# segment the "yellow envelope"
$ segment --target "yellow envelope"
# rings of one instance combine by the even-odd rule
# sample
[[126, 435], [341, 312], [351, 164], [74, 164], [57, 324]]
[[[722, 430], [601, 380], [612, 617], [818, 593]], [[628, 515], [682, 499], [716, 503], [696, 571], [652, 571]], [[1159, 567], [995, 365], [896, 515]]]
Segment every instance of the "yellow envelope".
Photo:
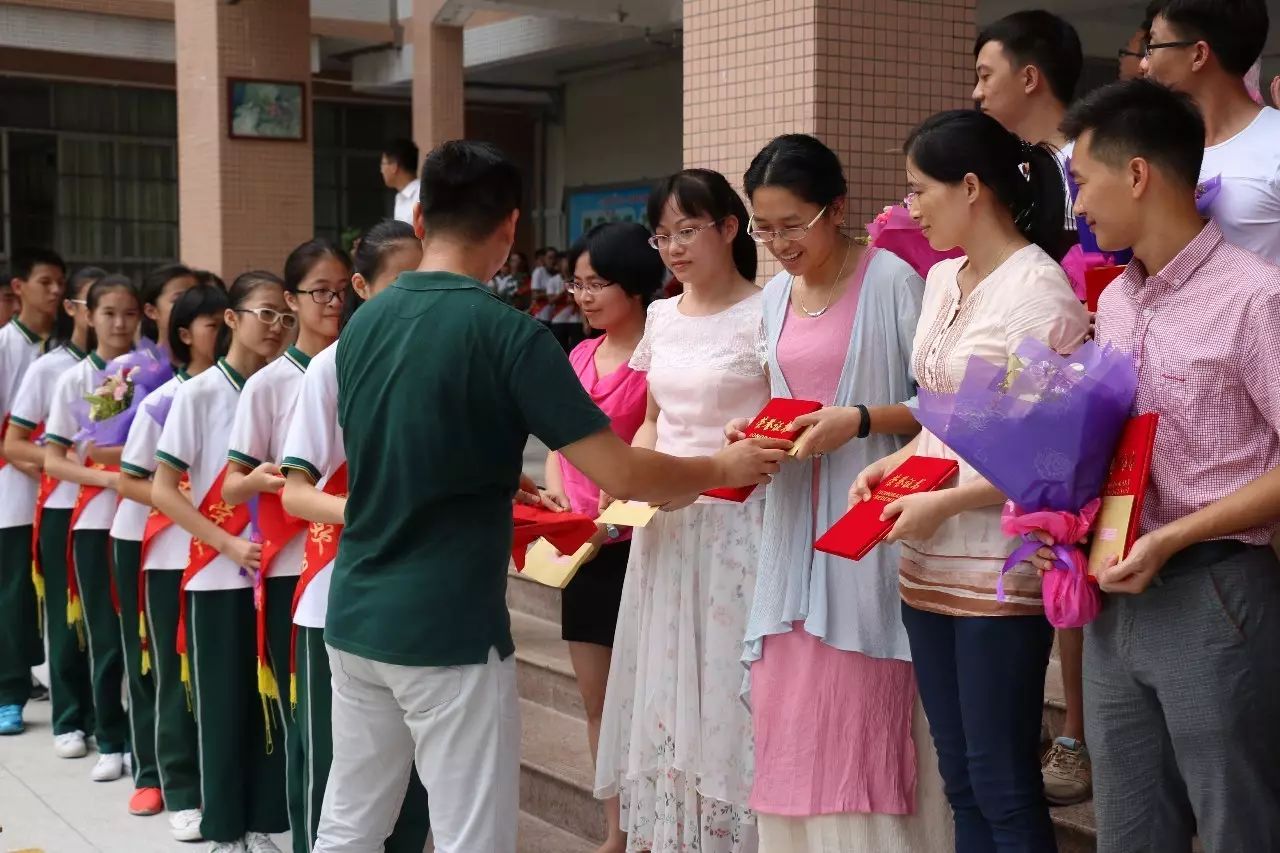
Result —
[[645, 527], [659, 511], [659, 507], [640, 501], [615, 501], [608, 506], [600, 516], [596, 519], [598, 523], [629, 527]]
[[584, 544], [573, 555], [560, 555], [552, 544], [546, 538], [539, 538], [527, 553], [522, 575], [550, 587], [562, 589], [573, 579], [580, 567], [593, 557], [598, 549], [590, 542]]

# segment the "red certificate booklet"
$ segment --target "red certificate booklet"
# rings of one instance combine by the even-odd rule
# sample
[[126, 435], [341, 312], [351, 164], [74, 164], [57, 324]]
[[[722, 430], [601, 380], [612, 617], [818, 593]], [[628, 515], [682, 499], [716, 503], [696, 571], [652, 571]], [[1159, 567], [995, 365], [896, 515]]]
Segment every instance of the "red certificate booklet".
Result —
[[[804, 430], [792, 430], [786, 429], [795, 418], [818, 411], [822, 408], [822, 404], [817, 402], [784, 398], [774, 398], [757, 414], [744, 431], [748, 437], [774, 438], [795, 442]], [[745, 502], [756, 487], [754, 485], [743, 487], [726, 487], [713, 489], [702, 493], [707, 496], [737, 502]]]
[[1148, 413], [1130, 419], [1122, 433], [1103, 492], [1100, 509], [1094, 523], [1094, 536], [1090, 547], [1088, 568], [1091, 575], [1096, 575], [1112, 556], [1123, 560], [1138, 537], [1145, 493], [1150, 477], [1150, 470], [1159, 418], [1158, 413]]
[[571, 512], [558, 512], [522, 504], [513, 504], [513, 544], [512, 557], [518, 571], [523, 569], [527, 549], [532, 542], [544, 537], [563, 554], [573, 554], [596, 533], [596, 523], [589, 517]]
[[1122, 265], [1101, 267], [1085, 270], [1086, 306], [1087, 310], [1095, 312], [1098, 310], [1098, 301], [1101, 294], [1111, 282], [1121, 274], [1126, 267]]
[[880, 520], [886, 506], [907, 495], [936, 490], [953, 477], [959, 470], [958, 461], [913, 455], [894, 471], [873, 490], [870, 499], [854, 506], [815, 542], [814, 549], [856, 561], [865, 556], [890, 533], [896, 519]]

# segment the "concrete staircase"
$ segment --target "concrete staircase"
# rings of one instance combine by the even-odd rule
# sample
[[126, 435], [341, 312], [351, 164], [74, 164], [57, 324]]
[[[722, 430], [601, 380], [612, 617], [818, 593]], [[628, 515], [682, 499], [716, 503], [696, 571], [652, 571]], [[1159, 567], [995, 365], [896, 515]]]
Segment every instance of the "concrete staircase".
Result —
[[[513, 572], [509, 575], [507, 596], [517, 651], [519, 691], [523, 724], [521, 781], [521, 853], [590, 853], [603, 838], [604, 827], [601, 807], [592, 794], [593, 771], [586, 740], [584, 713], [559, 625], [560, 592], [524, 579]], [[1060, 853], [1092, 853], [1096, 850], [1092, 803], [1053, 810]], [[1058, 661], [1054, 656], [1047, 679], [1044, 719], [1051, 737], [1060, 734], [1065, 715]]]

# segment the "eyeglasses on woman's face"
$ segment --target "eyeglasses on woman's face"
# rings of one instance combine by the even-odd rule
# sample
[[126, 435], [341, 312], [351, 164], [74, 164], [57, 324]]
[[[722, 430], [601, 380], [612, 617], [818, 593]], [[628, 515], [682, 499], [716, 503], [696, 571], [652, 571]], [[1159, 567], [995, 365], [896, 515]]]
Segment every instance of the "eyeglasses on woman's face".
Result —
[[803, 240], [826, 212], [828, 208], [824, 206], [807, 225], [799, 226], [791, 226], [773, 230], [756, 229], [750, 228], [755, 219], [753, 217], [748, 227], [748, 233], [752, 240], [760, 244], [768, 244], [780, 239], [792, 242]]
[[656, 250], [662, 250], [667, 248], [673, 243], [681, 245], [690, 245], [700, 233], [709, 228], [719, 225], [720, 219], [708, 223], [678, 230], [669, 235], [656, 234], [648, 239], [649, 245]]
[[566, 283], [566, 289], [571, 293], [577, 294], [586, 293], [593, 295], [597, 295], [606, 288], [613, 286], [617, 283], [596, 279], [590, 279], [584, 280], [578, 279], [574, 279]]
[[234, 309], [236, 313], [251, 314], [260, 322], [268, 326], [280, 325], [283, 329], [290, 330], [297, 326], [298, 318], [293, 313], [282, 312], [269, 308], [240, 308]]
[[316, 288], [309, 290], [303, 290], [299, 289], [296, 293], [310, 295], [315, 303], [322, 305], [327, 305], [336, 300], [341, 300], [343, 296], [343, 291], [324, 288]]

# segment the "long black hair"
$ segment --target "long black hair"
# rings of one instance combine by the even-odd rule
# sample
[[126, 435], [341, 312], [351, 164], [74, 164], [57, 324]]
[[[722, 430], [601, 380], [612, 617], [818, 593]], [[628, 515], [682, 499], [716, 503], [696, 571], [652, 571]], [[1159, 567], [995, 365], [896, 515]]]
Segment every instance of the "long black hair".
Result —
[[[234, 310], [244, 304], [255, 291], [261, 287], [271, 285], [284, 289], [284, 283], [276, 274], [263, 270], [251, 270], [238, 275], [228, 290], [228, 308]], [[231, 344], [232, 331], [229, 325], [224, 324], [219, 330], [218, 343], [218, 352], [223, 353], [228, 352]]]
[[601, 278], [622, 288], [630, 296], [640, 296], [646, 305], [662, 287], [666, 276], [666, 270], [659, 255], [648, 245], [649, 231], [637, 222], [609, 222], [596, 225], [575, 243], [568, 251], [567, 258], [571, 274], [583, 253], [589, 255], [591, 265]]
[[998, 198], [1020, 232], [1031, 242], [1041, 247], [1056, 260], [1060, 260], [1070, 244], [1066, 228], [1067, 202], [1064, 174], [1056, 150], [1046, 144], [1028, 145], [989, 115], [975, 110], [952, 110], [939, 113], [927, 119], [908, 135], [903, 151], [930, 178], [948, 184], [958, 184], [971, 173]]
[[747, 280], [755, 280], [758, 263], [758, 253], [754, 242], [747, 233], [749, 218], [744, 202], [721, 173], [707, 169], [685, 169], [659, 182], [652, 190], [647, 205], [647, 214], [651, 229], [655, 229], [669, 200], [674, 199], [678, 209], [687, 216], [707, 216], [717, 223], [717, 230], [722, 229], [724, 219], [732, 215], [737, 221], [737, 232], [732, 244], [732, 252], [734, 263], [740, 275]]
[[808, 203], [826, 207], [847, 196], [848, 188], [842, 164], [835, 152], [815, 137], [805, 134], [787, 134], [775, 138], [756, 155], [744, 175], [744, 188], [749, 198], [761, 187], [779, 187], [787, 190]]
[[[407, 223], [391, 219], [385, 219], [370, 228], [360, 239], [353, 258], [355, 272], [371, 285], [382, 273], [387, 259], [398, 249], [406, 245], [419, 243], [413, 227]], [[342, 320], [343, 326], [366, 300], [353, 287], [347, 287]]]
[[[88, 289], [97, 281], [107, 276], [106, 270], [93, 266], [79, 268], [70, 278], [65, 291], [65, 299], [86, 300]], [[74, 320], [70, 314], [66, 312], [63, 305], [59, 303], [55, 319], [54, 327], [46, 347], [47, 352], [70, 342], [74, 333]], [[96, 347], [96, 335], [90, 328], [86, 352], [93, 351]]]
[[[182, 340], [180, 332], [184, 329], [189, 329], [195, 320], [201, 317], [212, 316], [216, 317], [221, 321], [226, 309], [231, 306], [227, 291], [217, 285], [205, 283], [196, 285], [183, 293], [175, 303], [171, 312], [168, 337], [168, 348], [174, 362], [181, 366], [189, 365], [192, 356], [189, 345]], [[219, 333], [217, 356], [226, 355], [222, 346], [223, 336]]]
[[288, 256], [285, 263], [283, 280], [285, 291], [292, 293], [296, 293], [304, 280], [319, 263], [327, 258], [332, 258], [340, 262], [350, 272], [352, 265], [351, 258], [342, 248], [328, 238], [315, 238], [298, 245]]
[[[174, 279], [184, 277], [193, 277], [193, 270], [182, 264], [171, 264], [159, 267], [147, 273], [144, 277], [139, 291], [140, 299], [144, 305], [157, 305], [167, 284]], [[144, 312], [141, 322], [141, 335], [159, 344], [159, 332], [157, 322], [146, 316]]]

